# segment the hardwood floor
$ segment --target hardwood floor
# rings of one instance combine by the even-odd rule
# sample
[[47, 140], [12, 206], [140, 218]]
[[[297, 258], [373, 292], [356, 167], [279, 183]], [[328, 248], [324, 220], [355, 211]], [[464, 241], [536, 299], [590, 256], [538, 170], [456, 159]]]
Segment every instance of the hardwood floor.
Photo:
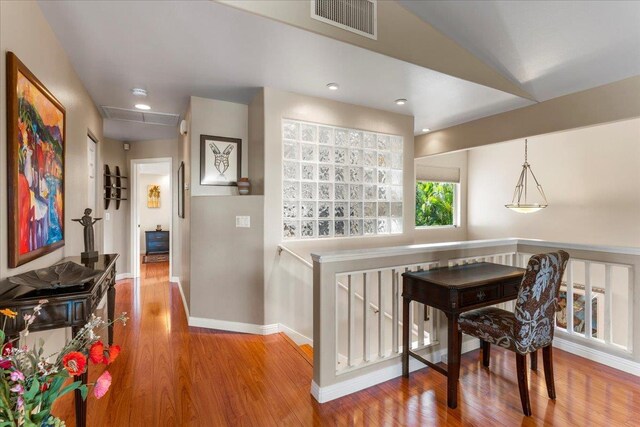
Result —
[[[88, 425], [92, 427], [109, 426], [203, 426], [418, 425], [569, 426], [598, 425], [631, 427], [640, 425], [640, 379], [559, 350], [554, 350], [557, 401], [549, 401], [541, 367], [529, 377], [533, 417], [522, 416], [516, 376], [514, 355], [493, 347], [490, 371], [483, 367], [477, 351], [462, 355], [459, 406], [455, 411], [446, 407], [446, 378], [429, 368], [413, 373], [409, 380], [398, 378], [320, 406], [309, 394], [312, 370], [308, 357], [310, 349], [299, 349], [284, 335], [258, 336], [188, 327], [178, 287], [168, 284], [167, 264], [144, 264], [142, 268], [143, 279], [138, 282], [127, 280], [117, 283], [116, 312], [128, 311], [130, 320], [126, 327], [116, 326], [115, 341], [124, 347], [120, 357], [109, 369], [113, 377], [113, 385], [108, 394], [99, 401], [90, 395], [88, 405]], [[54, 408], [54, 413], [66, 420], [67, 426], [75, 426], [72, 397], [66, 395]], [[91, 366], [90, 381], [94, 381], [104, 368]]]

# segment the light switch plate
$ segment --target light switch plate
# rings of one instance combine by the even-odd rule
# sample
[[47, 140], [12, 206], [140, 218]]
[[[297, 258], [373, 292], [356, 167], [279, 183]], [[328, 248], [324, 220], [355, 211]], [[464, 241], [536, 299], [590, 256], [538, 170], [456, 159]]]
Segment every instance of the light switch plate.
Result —
[[239, 228], [250, 228], [250, 216], [236, 216], [236, 227]]
[[109, 212], [105, 212], [105, 221], [109, 221], [110, 219], [110, 214]]

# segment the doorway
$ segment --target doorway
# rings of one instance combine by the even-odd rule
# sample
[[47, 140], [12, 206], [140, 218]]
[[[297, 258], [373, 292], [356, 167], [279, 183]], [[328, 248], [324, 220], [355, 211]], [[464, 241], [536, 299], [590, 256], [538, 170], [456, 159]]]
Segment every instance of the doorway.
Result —
[[172, 274], [172, 219], [173, 205], [172, 158], [153, 158], [151, 159], [133, 159], [130, 166], [131, 176], [131, 258], [132, 274], [134, 278], [140, 277], [142, 271], [152, 267], [156, 271], [168, 265], [168, 281]]

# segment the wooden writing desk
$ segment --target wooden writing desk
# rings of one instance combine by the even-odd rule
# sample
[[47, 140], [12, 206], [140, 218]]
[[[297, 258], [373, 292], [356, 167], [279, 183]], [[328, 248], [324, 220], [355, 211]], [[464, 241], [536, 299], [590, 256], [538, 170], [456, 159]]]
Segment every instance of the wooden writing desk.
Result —
[[[83, 261], [78, 257], [71, 257], [63, 259], [60, 263], [71, 261], [102, 272], [98, 277], [81, 286], [53, 289], [35, 289], [28, 286], [11, 284], [7, 279], [0, 282], [0, 307], [9, 308], [19, 313], [15, 319], [7, 319], [5, 331], [8, 338], [16, 338], [25, 326], [23, 314], [31, 314], [39, 300], [47, 299], [48, 303], [43, 306], [41, 312], [29, 329], [32, 332], [71, 327], [74, 336], [88, 321], [105, 294], [107, 295], [107, 308], [109, 321], [113, 321], [115, 306], [115, 292], [116, 262], [118, 254], [99, 255], [97, 260], [90, 262]], [[81, 398], [80, 390], [75, 390], [76, 427], [86, 427], [86, 401]], [[113, 326], [109, 326], [107, 339], [109, 344], [113, 344]], [[86, 385], [88, 377], [88, 366], [87, 371], [80, 376], [80, 380]]]
[[[452, 267], [445, 267], [427, 271], [403, 273], [403, 352], [402, 356], [403, 376], [409, 378], [409, 356], [413, 357], [437, 371], [447, 376], [448, 394], [447, 398], [448, 406], [454, 410], [457, 406], [457, 384], [459, 376], [461, 348], [461, 334], [458, 330], [458, 316], [463, 312], [515, 299], [526, 269], [489, 263], [476, 263]], [[444, 312], [448, 319], [448, 361], [446, 369], [423, 358], [410, 350], [410, 330], [409, 307], [412, 300], [435, 308]]]

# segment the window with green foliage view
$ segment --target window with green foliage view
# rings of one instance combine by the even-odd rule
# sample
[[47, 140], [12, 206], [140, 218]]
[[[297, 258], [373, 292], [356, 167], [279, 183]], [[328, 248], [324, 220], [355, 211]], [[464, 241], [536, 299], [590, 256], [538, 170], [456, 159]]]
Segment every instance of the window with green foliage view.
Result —
[[454, 215], [455, 183], [430, 182], [424, 181], [416, 181], [416, 226], [441, 226], [454, 225]]

